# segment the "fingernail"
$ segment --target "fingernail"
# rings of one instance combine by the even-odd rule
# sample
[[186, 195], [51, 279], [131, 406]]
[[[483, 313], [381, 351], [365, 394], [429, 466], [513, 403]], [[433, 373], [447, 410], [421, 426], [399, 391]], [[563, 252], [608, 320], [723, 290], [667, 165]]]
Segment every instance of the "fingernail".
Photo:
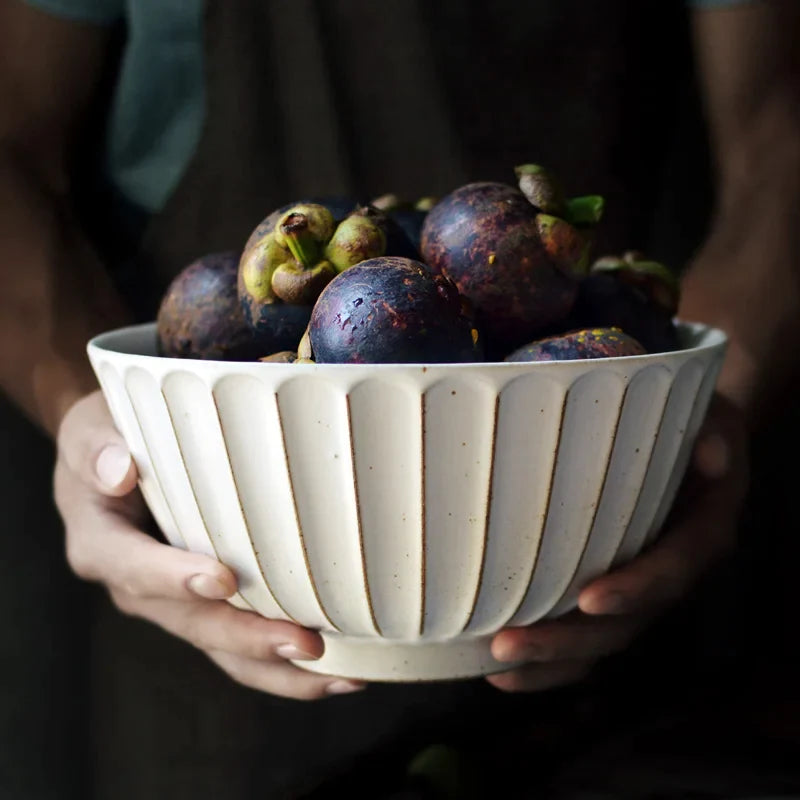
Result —
[[320, 657], [304, 651], [300, 649], [293, 644], [287, 643], [276, 647], [277, 654], [288, 660], [314, 660]]
[[365, 688], [365, 684], [346, 680], [339, 680], [333, 682], [327, 686], [326, 690], [328, 694], [333, 695], [347, 694], [359, 691]]
[[223, 582], [212, 576], [207, 574], [196, 574], [189, 579], [187, 583], [189, 589], [194, 593], [203, 598], [218, 600], [225, 599], [231, 596], [232, 592]]
[[595, 604], [597, 609], [595, 613], [602, 614], [620, 614], [626, 612], [628, 605], [628, 601], [625, 595], [616, 592], [612, 592], [602, 596], [599, 601]]
[[95, 468], [98, 478], [103, 485], [110, 489], [116, 488], [123, 480], [128, 473], [131, 465], [131, 456], [127, 450], [117, 445], [107, 445], [100, 453], [96, 461]]

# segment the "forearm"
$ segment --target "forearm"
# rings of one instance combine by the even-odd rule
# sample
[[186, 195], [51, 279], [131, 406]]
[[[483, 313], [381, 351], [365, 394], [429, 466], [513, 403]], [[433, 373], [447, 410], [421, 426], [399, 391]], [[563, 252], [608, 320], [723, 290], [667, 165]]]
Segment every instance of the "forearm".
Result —
[[35, 161], [9, 143], [0, 142], [0, 323], [0, 386], [34, 421], [51, 434], [55, 434], [62, 417], [75, 400], [97, 386], [85, 352], [86, 341], [93, 335], [124, 320], [123, 307], [97, 257], [72, 220], [65, 192], [35, 168]]
[[795, 345], [800, 339], [800, 191], [800, 156], [797, 151], [800, 134], [798, 130], [791, 141], [782, 137], [774, 143], [784, 156], [777, 164], [753, 165], [753, 181], [730, 185], [721, 200], [708, 237], [684, 278], [680, 317], [708, 322], [724, 329], [730, 338], [728, 355], [720, 382], [721, 389], [750, 413], [774, 401], [776, 393], [797, 367]]
[[795, 42], [797, 11], [783, 4], [764, 2], [736, 12], [704, 12], [696, 15], [695, 29], [717, 180], [717, 204], [709, 234], [684, 280], [680, 316], [709, 322], [725, 329], [732, 340], [719, 387], [753, 416], [775, 400], [783, 383], [795, 370], [794, 346], [800, 330], [800, 101]]

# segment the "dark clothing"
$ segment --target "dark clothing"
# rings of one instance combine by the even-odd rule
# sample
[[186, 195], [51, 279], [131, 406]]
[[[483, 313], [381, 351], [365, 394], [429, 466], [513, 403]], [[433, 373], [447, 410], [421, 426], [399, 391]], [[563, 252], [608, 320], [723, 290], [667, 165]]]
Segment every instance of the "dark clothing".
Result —
[[[239, 248], [257, 223], [274, 208], [304, 196], [351, 195], [365, 200], [390, 191], [409, 198], [443, 194], [468, 180], [514, 180], [513, 166], [530, 160], [547, 165], [560, 175], [569, 194], [603, 193], [608, 211], [598, 236], [598, 252], [642, 247], [679, 269], [702, 237], [708, 209], [707, 158], [695, 95], [685, 10], [682, 4], [570, 0], [557, 4], [448, 0], [372, 2], [208, 2], [206, 12], [206, 113], [203, 134], [183, 178], [158, 216], [151, 220], [116, 195], [98, 205], [93, 183], [88, 223], [123, 276], [127, 293], [139, 299], [139, 317], [150, 320], [166, 281], [191, 260], [204, 253]], [[145, 297], [142, 286], [154, 281]]]

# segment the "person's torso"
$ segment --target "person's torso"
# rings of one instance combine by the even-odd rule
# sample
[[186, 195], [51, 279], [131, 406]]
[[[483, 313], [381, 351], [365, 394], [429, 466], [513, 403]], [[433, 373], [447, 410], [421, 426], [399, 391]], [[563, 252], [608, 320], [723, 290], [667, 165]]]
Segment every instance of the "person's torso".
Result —
[[[157, 276], [140, 315], [152, 315], [154, 299], [180, 267], [204, 253], [241, 247], [253, 227], [274, 208], [301, 197], [349, 194], [365, 200], [390, 191], [408, 198], [441, 195], [472, 179], [513, 182], [513, 166], [533, 160], [559, 173], [569, 194], [601, 193], [608, 203], [598, 247], [642, 248], [662, 217], [674, 213], [664, 176], [677, 177], [670, 160], [685, 142], [691, 67], [685, 9], [683, 3], [585, 0], [527, 3], [466, 0], [333, 0], [192, 2], [131, 3], [117, 89], [110, 111], [105, 167], [116, 202], [102, 204], [108, 214], [92, 214], [100, 240], [113, 242], [109, 253], [136, 260], [136, 281], [151, 273]], [[119, 228], [120, 209], [133, 210], [145, 227]], [[150, 68], [148, 82], [141, 78], [145, 62]], [[133, 112], [134, 100], [150, 109]]]

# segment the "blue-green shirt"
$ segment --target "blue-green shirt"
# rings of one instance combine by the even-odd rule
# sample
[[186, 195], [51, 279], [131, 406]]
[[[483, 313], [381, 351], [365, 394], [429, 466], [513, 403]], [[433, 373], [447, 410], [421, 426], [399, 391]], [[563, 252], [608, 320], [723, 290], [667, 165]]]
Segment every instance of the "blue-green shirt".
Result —
[[[107, 26], [122, 22], [126, 24], [128, 35], [110, 116], [107, 140], [106, 173], [114, 188], [130, 203], [148, 213], [159, 211], [180, 179], [199, 141], [205, 112], [205, 95], [203, 76], [203, 0], [26, 0], [32, 5], [60, 17]], [[713, 7], [732, 5], [747, 0], [690, 0], [694, 7]]]

